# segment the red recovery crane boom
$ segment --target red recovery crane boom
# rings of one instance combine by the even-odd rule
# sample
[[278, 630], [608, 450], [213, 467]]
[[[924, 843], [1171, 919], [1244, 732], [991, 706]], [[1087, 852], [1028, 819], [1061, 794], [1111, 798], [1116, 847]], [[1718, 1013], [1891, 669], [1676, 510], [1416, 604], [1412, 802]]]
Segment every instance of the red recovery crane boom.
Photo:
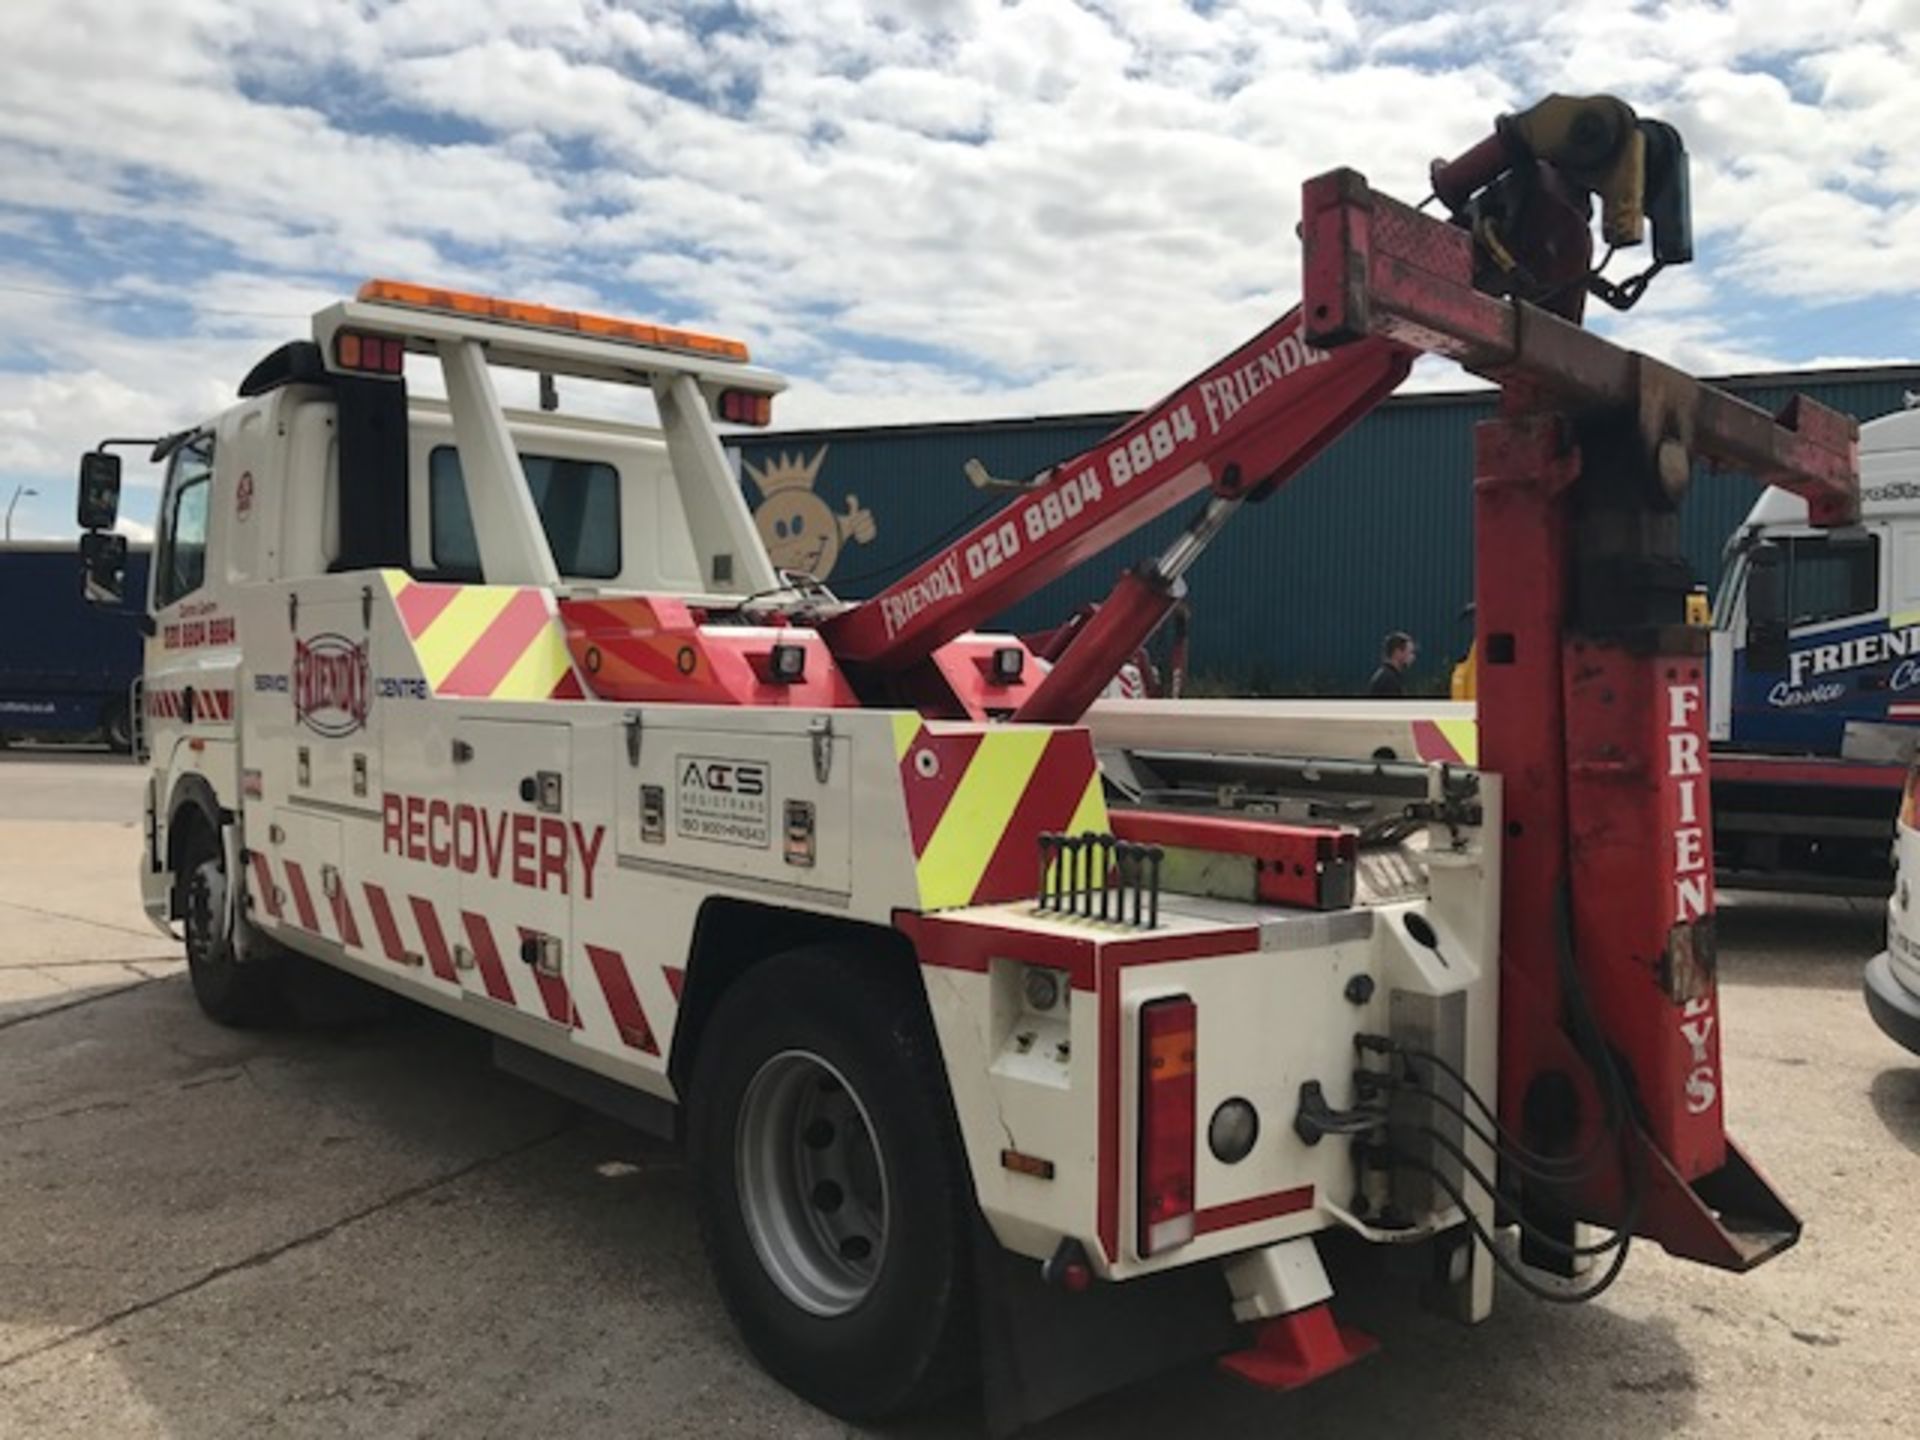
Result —
[[1059, 667], [1028, 696], [1017, 713], [1021, 720], [1072, 722], [1178, 601], [1181, 575], [1240, 504], [1268, 495], [1391, 393], [1406, 376], [1418, 352], [1391, 340], [1369, 339], [1332, 354], [1306, 343], [1298, 306], [1216, 364], [1083, 454], [1054, 466], [1008, 505], [873, 597], [821, 626], [829, 647], [859, 682], [888, 681], [927, 701], [911, 675], [937, 648], [1047, 584], [1185, 500], [1206, 491], [1209, 501], [1178, 542], [1156, 560], [1128, 574], [1070, 646]]
[[[875, 597], [826, 621], [822, 633], [867, 699], [905, 701], [937, 715], [960, 707], [934, 650], [1182, 500], [1206, 490], [1205, 508], [1163, 554], [1128, 574], [1043, 680], [1011, 707], [1014, 719], [1072, 723], [1179, 599], [1182, 573], [1237, 506], [1270, 493], [1395, 387], [1418, 352], [1443, 354], [1500, 385], [1500, 414], [1476, 431], [1477, 649], [1482, 658], [1479, 768], [1500, 778], [1503, 810], [1499, 1121], [1538, 1163], [1506, 1190], [1538, 1234], [1572, 1236], [1576, 1220], [1655, 1238], [1673, 1254], [1743, 1270], [1795, 1242], [1800, 1223], [1724, 1131], [1705, 745], [1705, 640], [1684, 618], [1690, 578], [1678, 547], [1678, 505], [1700, 460], [1804, 495], [1816, 526], [1858, 519], [1857, 429], [1847, 418], [1800, 398], [1775, 416], [1593, 335], [1578, 323], [1589, 293], [1624, 310], [1662, 267], [1691, 259], [1685, 152], [1676, 133], [1608, 97], [1553, 97], [1500, 123], [1494, 135], [1432, 172], [1446, 221], [1377, 194], [1352, 170], [1318, 176], [1303, 189], [1304, 305], [1097, 446], [1039, 477], [1018, 500]], [[1609, 247], [1636, 244], [1652, 220], [1653, 265], [1623, 284], [1592, 270], [1591, 199]]]

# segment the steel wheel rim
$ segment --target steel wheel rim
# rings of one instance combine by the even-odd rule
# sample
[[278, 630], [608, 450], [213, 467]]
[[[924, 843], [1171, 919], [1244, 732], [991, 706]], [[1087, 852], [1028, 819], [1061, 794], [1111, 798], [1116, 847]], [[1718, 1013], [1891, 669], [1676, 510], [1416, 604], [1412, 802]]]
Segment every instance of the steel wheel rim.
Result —
[[883, 1261], [887, 1237], [888, 1187], [884, 1165], [865, 1106], [836, 1067], [812, 1052], [789, 1050], [767, 1059], [747, 1085], [736, 1126], [735, 1153], [739, 1199], [747, 1230], [765, 1271], [788, 1300], [810, 1313], [831, 1318], [853, 1311], [871, 1294]]

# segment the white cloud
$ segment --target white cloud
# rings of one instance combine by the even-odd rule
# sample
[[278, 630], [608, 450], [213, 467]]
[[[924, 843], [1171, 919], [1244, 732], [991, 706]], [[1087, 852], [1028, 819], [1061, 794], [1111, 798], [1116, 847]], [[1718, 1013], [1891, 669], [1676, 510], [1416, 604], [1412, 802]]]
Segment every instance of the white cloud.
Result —
[[[0, 99], [0, 475], [64, 484], [77, 449], [106, 432], [168, 428], [224, 403], [249, 364], [360, 275], [387, 272], [618, 310], [641, 308], [748, 337], [760, 358], [795, 375], [782, 424], [1124, 408], [1151, 398], [1267, 321], [1298, 292], [1295, 215], [1301, 179], [1339, 163], [1363, 168], [1380, 187], [1417, 200], [1431, 153], [1464, 148], [1501, 112], [1549, 91], [1615, 90], [1680, 126], [1692, 147], [1701, 262], [1657, 283], [1644, 309], [1605, 328], [1670, 360], [1711, 371], [1912, 354], [1920, 264], [1920, 53], [1915, 0], [1686, 0], [1650, 8], [1494, 0], [1469, 10], [1403, 0], [1219, 0], [1204, 11], [1147, 0], [691, 0], [395, 0], [10, 0]], [[1889, 323], [1824, 329], [1821, 305], [1880, 302]], [[1459, 383], [1457, 372], [1422, 365], [1414, 383]], [[19, 293], [20, 289], [86, 293], [85, 303]]]

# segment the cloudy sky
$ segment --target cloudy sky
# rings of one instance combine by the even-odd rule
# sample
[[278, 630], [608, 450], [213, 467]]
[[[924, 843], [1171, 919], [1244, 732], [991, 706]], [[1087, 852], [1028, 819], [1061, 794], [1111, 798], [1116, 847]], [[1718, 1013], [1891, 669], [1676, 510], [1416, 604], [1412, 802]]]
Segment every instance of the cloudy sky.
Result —
[[[1294, 302], [1299, 281], [1293, 227], [1303, 177], [1345, 163], [1410, 201], [1423, 196], [1426, 161], [1485, 134], [1494, 115], [1552, 91], [1612, 91], [1680, 127], [1692, 151], [1700, 263], [1667, 278], [1618, 331], [1643, 348], [1702, 372], [1915, 359], [1920, 346], [1920, 0], [1479, 1], [1473, 5], [1308, 0], [367, 0], [4, 0], [0, 20], [0, 497], [23, 485], [16, 535], [70, 534], [74, 458], [95, 437], [175, 428], [225, 404], [251, 362], [368, 274], [419, 279], [714, 328], [749, 340], [757, 358], [795, 378], [776, 415], [781, 426], [1117, 409], [1147, 402]], [[152, 517], [151, 488], [127, 497], [136, 521]]]

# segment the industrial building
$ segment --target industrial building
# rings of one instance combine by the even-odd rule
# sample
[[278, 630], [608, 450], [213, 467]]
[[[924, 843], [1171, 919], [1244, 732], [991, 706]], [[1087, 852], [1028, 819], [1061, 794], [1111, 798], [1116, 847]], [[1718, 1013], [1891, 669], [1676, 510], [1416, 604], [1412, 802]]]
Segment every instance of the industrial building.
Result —
[[[1192, 670], [1201, 686], [1250, 693], [1353, 693], [1363, 686], [1385, 631], [1407, 629], [1422, 644], [1416, 688], [1443, 689], [1449, 661], [1465, 648], [1469, 630], [1460, 613], [1471, 598], [1473, 427], [1493, 412], [1493, 390], [1404, 394], [1386, 402], [1265, 503], [1244, 511], [1213, 545], [1191, 574]], [[962, 468], [976, 458], [996, 477], [1023, 477], [1079, 453], [1131, 416], [1115, 413], [969, 422], [788, 431], [740, 439], [742, 486], [776, 564], [815, 574], [843, 597], [864, 598], [903, 573], [934, 547], [1009, 500], [1008, 491], [974, 489]], [[1715, 383], [1771, 412], [1797, 391], [1864, 421], [1902, 406], [1920, 387], [1920, 364], [1726, 376]], [[1183, 507], [1009, 611], [1002, 622], [1018, 632], [1048, 628], [1108, 592], [1120, 570], [1165, 544], [1186, 519]], [[1744, 476], [1702, 473], [1682, 510], [1683, 545], [1699, 581], [1712, 584], [1724, 544], [1752, 505], [1755, 490]]]

